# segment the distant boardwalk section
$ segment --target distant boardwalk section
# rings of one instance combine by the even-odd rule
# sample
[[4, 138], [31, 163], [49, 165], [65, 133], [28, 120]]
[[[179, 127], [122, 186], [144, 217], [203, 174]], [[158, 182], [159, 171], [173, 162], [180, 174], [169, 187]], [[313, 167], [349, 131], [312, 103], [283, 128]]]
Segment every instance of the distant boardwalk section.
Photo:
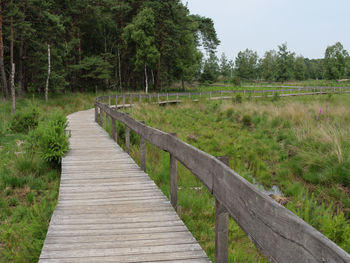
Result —
[[39, 262], [159, 262], [210, 262], [206, 255], [175, 212], [168, 200], [150, 178], [134, 162], [129, 155], [124, 152], [94, 120], [94, 110], [88, 110], [75, 113], [69, 116], [69, 130], [71, 130], [70, 151], [62, 162], [62, 173], [58, 205], [54, 211]]

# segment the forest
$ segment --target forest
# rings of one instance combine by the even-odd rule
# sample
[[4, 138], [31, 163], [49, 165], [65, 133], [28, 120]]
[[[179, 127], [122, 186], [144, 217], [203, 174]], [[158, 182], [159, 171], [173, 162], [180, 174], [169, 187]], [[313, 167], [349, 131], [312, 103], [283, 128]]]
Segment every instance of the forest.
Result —
[[316, 59], [309, 59], [288, 50], [287, 43], [280, 44], [277, 50], [267, 51], [260, 59], [256, 51], [247, 49], [238, 53], [235, 59], [228, 59], [224, 53], [218, 59], [216, 49], [220, 43], [212, 19], [198, 15], [190, 14], [189, 9], [179, 0], [153, 1], [128, 0], [120, 1], [105, 0], [93, 1], [89, 0], [61, 1], [26, 0], [12, 1], [0, 1], [0, 69], [3, 100], [11, 97], [11, 89], [14, 96], [21, 97], [23, 92], [45, 93], [47, 99], [48, 92], [80, 91], [113, 90], [122, 92], [128, 90], [158, 91], [169, 87], [174, 83], [180, 83], [183, 90], [186, 83], [197, 81], [204, 83], [212, 83], [218, 81], [227, 82], [239, 85], [241, 81], [261, 80], [266, 81], [280, 81], [314, 79], [338, 79], [350, 77], [350, 62], [349, 55], [340, 42], [326, 48], [324, 58]]
[[[108, 88], [118, 87], [120, 91], [132, 88], [145, 87], [149, 82], [155, 90], [176, 80], [191, 80], [201, 63], [202, 55], [197, 47], [202, 46], [211, 54], [219, 44], [212, 19], [189, 14], [189, 10], [179, 0], [157, 1], [142, 1], [138, 0], [116, 1], [109, 0], [93, 1], [88, 0], [64, 1], [52, 0], [48, 1], [38, 0], [15, 1], [1, 2], [0, 29], [0, 63], [3, 97], [7, 98], [10, 93], [12, 67], [15, 63], [14, 82], [20, 97], [23, 91], [43, 92], [48, 81], [50, 91], [86, 91], [97, 87]], [[47, 61], [51, 62], [50, 68]]]

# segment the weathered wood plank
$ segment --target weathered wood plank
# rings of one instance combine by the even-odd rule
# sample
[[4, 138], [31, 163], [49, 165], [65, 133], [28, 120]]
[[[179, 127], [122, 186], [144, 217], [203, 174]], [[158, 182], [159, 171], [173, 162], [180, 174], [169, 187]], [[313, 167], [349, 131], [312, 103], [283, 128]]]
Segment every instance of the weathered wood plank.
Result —
[[161, 262], [168, 261], [172, 262], [176, 260], [189, 259], [194, 261], [191, 262], [209, 262], [204, 252], [200, 250], [195, 250], [193, 251], [181, 251], [181, 254], [179, 251], [173, 252], [161, 253], [133, 254], [132, 256], [128, 255], [118, 255], [118, 257], [113, 256], [93, 257], [79, 257], [69, 258], [47, 259], [40, 259], [39, 262], [42, 263], [71, 263], [72, 261], [78, 263], [90, 263], [113, 262], [129, 263], [134, 262]]

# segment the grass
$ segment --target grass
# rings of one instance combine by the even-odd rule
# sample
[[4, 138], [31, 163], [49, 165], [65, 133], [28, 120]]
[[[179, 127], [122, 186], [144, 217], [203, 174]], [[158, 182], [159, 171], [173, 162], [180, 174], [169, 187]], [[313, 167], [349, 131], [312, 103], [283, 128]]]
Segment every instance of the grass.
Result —
[[[201, 101], [197, 103], [188, 102], [177, 106], [165, 107], [158, 107], [146, 104], [142, 104], [128, 110], [134, 118], [145, 120], [147, 124], [167, 132], [176, 132], [179, 138], [214, 156], [230, 156], [230, 167], [251, 182], [256, 181], [267, 189], [275, 185], [291, 200], [286, 207], [315, 227], [350, 253], [350, 176], [349, 169], [350, 143], [349, 139], [350, 123], [350, 95], [334, 95], [332, 96], [312, 96], [293, 98], [283, 98], [276, 100], [272, 98], [265, 98], [237, 103], [233, 101], [213, 102]], [[180, 164], [179, 169], [179, 205], [183, 207], [181, 217], [212, 260], [215, 256], [214, 249], [214, 206], [214, 200], [193, 175]], [[265, 262], [265, 260], [235, 223], [230, 221], [230, 262]], [[147, 171], [166, 195], [169, 195], [169, 155], [148, 144], [147, 153]], [[138, 162], [138, 147], [137, 142], [132, 148], [132, 154]]]
[[[52, 213], [57, 203], [60, 173], [60, 169], [44, 161], [37, 155], [28, 154], [26, 147], [29, 137], [28, 130], [20, 130], [22, 126], [34, 122], [28, 114], [36, 104], [40, 114], [39, 121], [43, 122], [57, 112], [67, 114], [92, 107], [95, 94], [78, 94], [57, 95], [46, 104], [42, 97], [27, 97], [17, 100], [17, 116], [25, 116], [25, 122], [15, 122], [16, 126], [12, 125], [14, 117], [11, 113], [11, 102], [4, 102], [0, 103], [0, 227], [0, 262], [37, 262], [45, 239], [48, 226]], [[29, 130], [36, 128], [31, 126]]]

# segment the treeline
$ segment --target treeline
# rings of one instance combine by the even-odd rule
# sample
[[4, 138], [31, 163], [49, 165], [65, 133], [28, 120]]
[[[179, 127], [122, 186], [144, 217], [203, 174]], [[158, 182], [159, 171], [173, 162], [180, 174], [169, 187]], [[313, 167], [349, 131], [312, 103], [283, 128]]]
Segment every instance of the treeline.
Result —
[[339, 42], [326, 48], [324, 58], [318, 59], [311, 59], [298, 56], [293, 52], [289, 51], [286, 43], [279, 46], [277, 51], [275, 50], [266, 51], [263, 57], [259, 58], [257, 52], [247, 49], [238, 53], [234, 61], [227, 58], [225, 54], [221, 55], [220, 60], [212, 53], [205, 61], [203, 67], [203, 71], [201, 75], [201, 81], [206, 82], [214, 82], [218, 80], [228, 81], [232, 81], [237, 84], [241, 81], [253, 80], [272, 81], [279, 81], [317, 79], [337, 80], [343, 78], [350, 78], [350, 59], [348, 51], [343, 48], [342, 43]]
[[149, 87], [155, 90], [159, 90], [175, 81], [191, 81], [199, 72], [203, 55], [199, 49], [202, 45], [208, 53], [214, 53], [219, 42], [212, 19], [190, 14], [188, 8], [179, 0], [124, 0], [120, 1], [110, 0], [9, 0], [0, 2], [0, 68], [2, 92], [4, 98], [9, 98], [12, 85], [20, 96], [23, 91], [43, 92], [48, 85], [50, 91], [82, 91], [93, 90], [97, 87], [106, 89], [111, 88], [122, 91], [126, 89], [145, 89]]

